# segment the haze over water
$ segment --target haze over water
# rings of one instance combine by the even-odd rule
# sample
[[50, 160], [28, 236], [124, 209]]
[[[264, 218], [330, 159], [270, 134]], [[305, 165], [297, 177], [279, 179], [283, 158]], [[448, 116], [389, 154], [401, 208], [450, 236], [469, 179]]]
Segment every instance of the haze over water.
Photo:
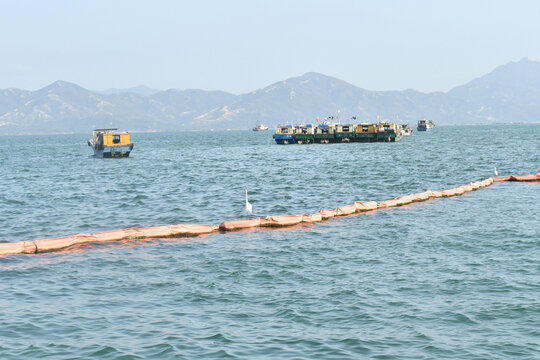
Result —
[[[420, 359], [539, 358], [540, 276], [539, 183], [497, 183], [490, 187], [449, 199], [440, 199], [282, 230], [262, 230], [186, 238], [91, 245], [59, 253], [0, 257], [0, 358], [109, 359], [177, 358]], [[243, 189], [248, 189], [255, 216], [308, 213], [367, 200], [379, 201], [411, 193], [450, 188], [492, 176], [495, 165], [500, 175], [536, 173], [540, 171], [540, 124], [473, 127], [436, 127], [431, 133], [418, 133], [397, 143], [276, 146], [270, 133], [236, 132], [131, 134], [135, 147], [129, 159], [94, 159], [86, 142], [88, 135], [0, 136], [0, 223], [1, 241], [20, 241], [125, 228], [184, 223], [213, 223], [245, 217]]]

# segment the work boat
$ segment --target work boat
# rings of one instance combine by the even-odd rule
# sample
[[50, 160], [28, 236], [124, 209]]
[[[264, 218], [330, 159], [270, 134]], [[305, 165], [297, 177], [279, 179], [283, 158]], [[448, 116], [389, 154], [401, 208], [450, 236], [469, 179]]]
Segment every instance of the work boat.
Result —
[[88, 140], [88, 145], [93, 148], [95, 157], [103, 158], [122, 157], [128, 157], [134, 145], [130, 141], [130, 136], [129, 132], [124, 132], [120, 131], [116, 128], [111, 128], [109, 129], [94, 129], [91, 140]]
[[282, 125], [278, 125], [276, 129], [276, 133], [273, 136], [277, 144], [292, 144], [296, 143], [296, 139], [294, 135], [296, 131], [296, 127], [290, 124], [289, 124], [281, 126]]
[[265, 131], [269, 129], [269, 127], [264, 125], [257, 122], [257, 124], [255, 126], [252, 130], [255, 131]]
[[434, 126], [434, 122], [432, 120], [428, 120], [424, 119], [418, 121], [417, 131], [427, 131], [431, 130]]

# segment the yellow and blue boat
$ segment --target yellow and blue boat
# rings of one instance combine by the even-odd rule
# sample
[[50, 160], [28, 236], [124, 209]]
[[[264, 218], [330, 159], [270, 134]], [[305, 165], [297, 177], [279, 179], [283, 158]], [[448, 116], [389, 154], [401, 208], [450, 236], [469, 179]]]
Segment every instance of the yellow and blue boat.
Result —
[[94, 129], [91, 140], [88, 140], [88, 145], [93, 148], [95, 157], [103, 158], [124, 157], [128, 157], [134, 146], [130, 141], [130, 134], [126, 131], [120, 131], [116, 128], [112, 128], [108, 129]]
[[276, 129], [276, 133], [273, 136], [277, 144], [292, 144], [296, 143], [296, 139], [294, 136], [296, 128], [296, 127], [293, 126], [289, 124], [281, 126], [282, 125], [278, 125]]

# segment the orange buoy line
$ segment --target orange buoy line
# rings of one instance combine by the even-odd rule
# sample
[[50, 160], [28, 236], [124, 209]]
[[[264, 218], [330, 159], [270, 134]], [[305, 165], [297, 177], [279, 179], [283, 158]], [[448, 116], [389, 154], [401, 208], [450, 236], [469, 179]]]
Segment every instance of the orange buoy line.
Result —
[[535, 175], [523, 175], [489, 178], [482, 181], [474, 182], [456, 188], [438, 191], [428, 191], [408, 195], [393, 199], [383, 201], [378, 203], [374, 201], [364, 202], [355, 202], [355, 204], [338, 207], [332, 210], [323, 209], [317, 213], [312, 214], [269, 216], [260, 218], [224, 221], [219, 225], [184, 224], [141, 228], [136, 228], [116, 230], [91, 234], [77, 234], [73, 236], [12, 243], [0, 243], [0, 255], [41, 253], [64, 249], [74, 245], [116, 241], [128, 239], [144, 239], [195, 236], [221, 231], [232, 231], [260, 227], [280, 227], [296, 225], [302, 223], [309, 223], [318, 222], [338, 216], [345, 216], [357, 213], [375, 210], [381, 208], [394, 207], [427, 200], [433, 198], [457, 196], [484, 187], [491, 186], [494, 182], [513, 181], [540, 181], [540, 172]]

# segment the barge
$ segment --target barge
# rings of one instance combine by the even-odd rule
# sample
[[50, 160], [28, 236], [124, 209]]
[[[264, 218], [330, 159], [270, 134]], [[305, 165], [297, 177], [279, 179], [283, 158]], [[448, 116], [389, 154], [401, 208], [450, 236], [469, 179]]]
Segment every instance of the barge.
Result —
[[310, 144], [314, 142], [315, 138], [315, 127], [311, 124], [307, 124], [305, 125], [301, 125], [296, 127], [296, 134], [294, 134], [296, 138], [296, 143], [301, 144]]
[[288, 144], [305, 144], [318, 143], [322, 144], [335, 143], [364, 142], [393, 142], [400, 141], [404, 133], [402, 127], [396, 124], [384, 122], [374, 124], [363, 123], [358, 125], [354, 124], [340, 124], [326, 123], [319, 125], [308, 124], [306, 125], [278, 125], [274, 137], [276, 143], [281, 145]]
[[296, 139], [294, 135], [296, 128], [289, 124], [287, 125], [281, 126], [277, 125], [279, 126], [276, 129], [276, 133], [274, 134], [274, 138], [277, 144], [285, 145], [286, 144], [292, 144], [296, 143]]
[[332, 143], [336, 142], [335, 139], [335, 131], [334, 124], [323, 124], [315, 127], [314, 134], [315, 132], [314, 141], [314, 142], [319, 143]]
[[337, 124], [335, 127], [335, 138], [336, 142], [349, 142], [354, 141], [355, 137], [355, 125], [353, 124]]
[[111, 128], [109, 129], [94, 129], [91, 140], [88, 140], [88, 144], [94, 151], [94, 156], [101, 158], [128, 157], [134, 146], [130, 141], [130, 134], [126, 131], [120, 131], [116, 128]]

